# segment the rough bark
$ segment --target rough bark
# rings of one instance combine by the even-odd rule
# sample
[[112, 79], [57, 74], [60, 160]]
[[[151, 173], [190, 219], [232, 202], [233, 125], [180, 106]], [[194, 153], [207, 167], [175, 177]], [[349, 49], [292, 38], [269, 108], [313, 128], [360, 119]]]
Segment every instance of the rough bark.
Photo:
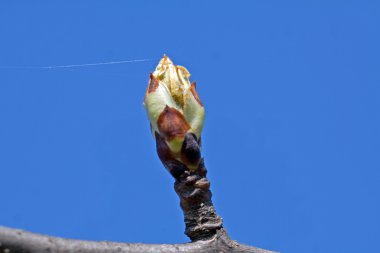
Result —
[[[217, 215], [211, 200], [212, 194], [210, 190], [210, 183], [206, 176], [207, 172], [201, 154], [200, 140], [197, 140], [196, 136], [190, 133], [186, 135], [181, 151], [181, 158], [182, 162], [172, 157], [173, 153], [167, 145], [165, 140], [156, 131], [155, 135], [156, 139], [156, 146], [157, 152], [163, 164], [175, 179], [175, 190], [180, 199], [180, 204], [184, 214], [184, 219], [186, 227], [185, 234], [193, 241], [208, 239], [216, 234], [216, 232], [223, 228], [223, 223], [221, 218]], [[196, 169], [189, 169], [190, 166]]]

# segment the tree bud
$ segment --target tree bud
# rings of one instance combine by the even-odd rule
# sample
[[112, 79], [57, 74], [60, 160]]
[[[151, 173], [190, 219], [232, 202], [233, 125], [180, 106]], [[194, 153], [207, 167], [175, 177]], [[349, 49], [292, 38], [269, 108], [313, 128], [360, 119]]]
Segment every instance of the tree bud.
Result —
[[[153, 135], [159, 134], [161, 138], [165, 141], [169, 149], [171, 158], [183, 163], [190, 169], [196, 169], [200, 159], [200, 154], [194, 154], [201, 151], [195, 147], [189, 142], [190, 134], [194, 136], [196, 141], [199, 142], [204, 122], [204, 108], [197, 94], [195, 82], [189, 83], [190, 74], [186, 68], [181, 66], [175, 66], [171, 60], [165, 55], [157, 66], [154, 72], [150, 74], [149, 84], [144, 99], [144, 103], [150, 122]], [[190, 148], [189, 153], [190, 157], [187, 157], [186, 150]], [[185, 141], [185, 147], [183, 147]]]

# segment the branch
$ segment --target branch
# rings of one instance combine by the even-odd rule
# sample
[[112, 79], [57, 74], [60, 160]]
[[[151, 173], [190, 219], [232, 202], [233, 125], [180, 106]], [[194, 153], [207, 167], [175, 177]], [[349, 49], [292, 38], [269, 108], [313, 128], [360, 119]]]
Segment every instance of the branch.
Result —
[[273, 252], [257, 248], [239, 244], [229, 239], [226, 233], [222, 230], [217, 233], [214, 237], [208, 240], [182, 244], [150, 244], [132, 243], [104, 242], [87, 241], [79, 240], [66, 239], [37, 234], [21, 230], [3, 227], [0, 226], [0, 252], [3, 253], [158, 253], [165, 252], [188, 253], [224, 252], [239, 253], [273, 253]]

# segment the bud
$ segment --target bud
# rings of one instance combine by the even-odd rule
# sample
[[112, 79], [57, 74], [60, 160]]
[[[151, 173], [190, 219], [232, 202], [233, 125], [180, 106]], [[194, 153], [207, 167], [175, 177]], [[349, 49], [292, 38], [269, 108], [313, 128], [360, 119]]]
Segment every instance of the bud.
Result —
[[[160, 146], [157, 150], [162, 161], [166, 165], [164, 160], [175, 160], [185, 164], [188, 169], [196, 169], [200, 159], [194, 159], [194, 150], [191, 151], [192, 155], [186, 154], [187, 146], [195, 146], [188, 144], [195, 139], [198, 143], [199, 150], [199, 143], [204, 121], [204, 108], [196, 92], [196, 84], [189, 81], [190, 74], [186, 68], [181, 66], [175, 66], [171, 60], [165, 55], [157, 66], [154, 72], [150, 74], [149, 84], [144, 99], [144, 105], [147, 111], [151, 126], [152, 132], [156, 139], [157, 145]], [[166, 146], [168, 150], [164, 150]]]

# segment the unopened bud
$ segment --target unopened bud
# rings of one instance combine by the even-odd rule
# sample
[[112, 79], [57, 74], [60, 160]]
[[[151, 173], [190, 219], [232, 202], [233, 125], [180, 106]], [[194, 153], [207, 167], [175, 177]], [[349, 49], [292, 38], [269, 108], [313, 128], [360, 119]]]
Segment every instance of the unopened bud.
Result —
[[190, 169], [196, 169], [200, 158], [194, 159], [194, 147], [189, 151], [192, 157], [187, 157], [186, 152], [186, 147], [191, 145], [187, 142], [183, 148], [185, 139], [188, 139], [191, 133], [195, 136], [195, 140], [199, 142], [204, 122], [204, 108], [197, 94], [195, 82], [189, 83], [190, 74], [186, 68], [181, 66], [175, 66], [171, 60], [165, 55], [157, 66], [154, 72], [150, 74], [149, 84], [144, 99], [144, 105], [147, 111], [150, 122], [153, 135], [159, 134], [166, 144], [170, 152], [171, 159], [174, 159], [183, 163]]

